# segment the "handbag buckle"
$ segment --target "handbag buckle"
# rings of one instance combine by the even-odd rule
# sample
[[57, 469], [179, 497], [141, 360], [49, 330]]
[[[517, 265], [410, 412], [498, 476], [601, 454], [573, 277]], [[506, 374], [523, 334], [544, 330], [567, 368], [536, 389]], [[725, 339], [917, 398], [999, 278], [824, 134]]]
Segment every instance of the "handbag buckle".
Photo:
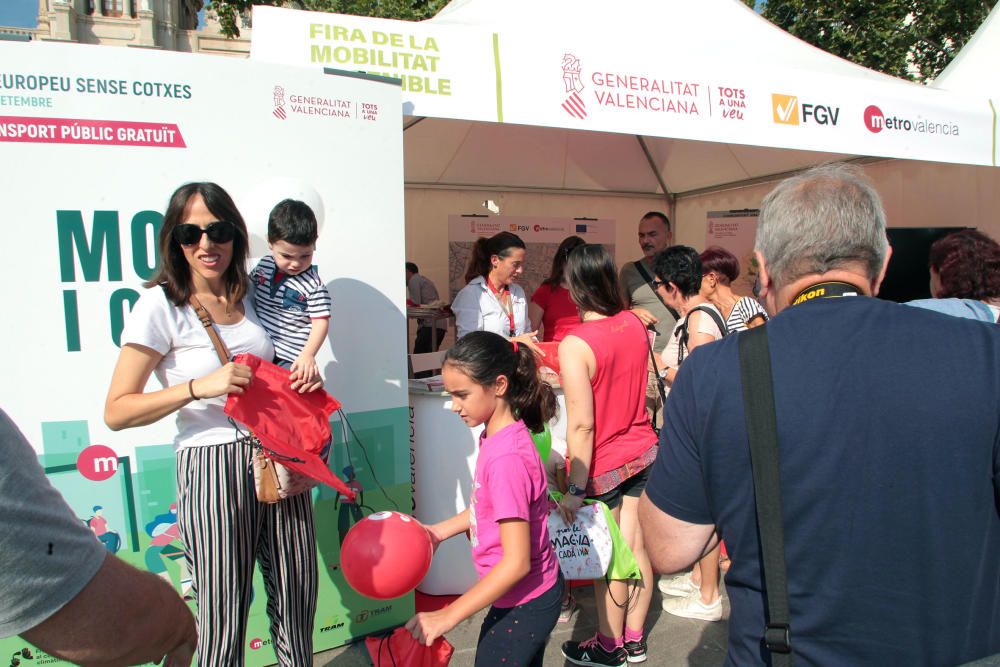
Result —
[[768, 650], [774, 653], [778, 653], [787, 654], [791, 653], [790, 626], [786, 623], [767, 623], [764, 635], [764, 643]]

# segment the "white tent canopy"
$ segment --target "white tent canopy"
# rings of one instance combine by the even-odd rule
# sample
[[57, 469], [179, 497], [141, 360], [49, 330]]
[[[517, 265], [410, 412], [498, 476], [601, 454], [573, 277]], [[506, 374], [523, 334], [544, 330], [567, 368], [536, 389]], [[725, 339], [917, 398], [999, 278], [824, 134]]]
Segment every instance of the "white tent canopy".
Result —
[[932, 83], [932, 87], [972, 95], [987, 95], [991, 98], [985, 101], [993, 118], [992, 166], [996, 166], [998, 157], [996, 135], [997, 105], [1000, 101], [1000, 86], [997, 79], [997, 64], [1000, 60], [1000, 2], [992, 10], [978, 30], [951, 62]]
[[976, 32], [952, 61], [931, 84], [934, 88], [970, 93], [981, 93], [985, 90], [990, 93], [996, 93], [997, 65], [1000, 60], [1000, 2], [993, 9]]
[[[796, 170], [821, 161], [863, 155], [988, 165], [990, 156], [975, 135], [991, 131], [991, 119], [969, 100], [877, 73], [825, 53], [785, 33], [736, 0], [627, 0], [611, 5], [593, 0], [455, 0], [434, 18], [419, 24], [256, 7], [251, 57], [403, 76], [430, 73], [375, 65], [396, 64], [403, 49], [377, 45], [380, 34], [399, 34], [399, 47], [418, 47], [434, 40], [435, 73], [450, 85], [447, 95], [428, 95], [404, 85], [406, 183], [418, 187], [528, 188], [547, 191], [679, 195]], [[565, 106], [575, 92], [584, 112], [573, 115]], [[910, 125], [910, 131], [884, 126], [894, 121]], [[303, 34], [313, 35], [299, 50]], [[422, 86], [437, 85], [430, 75]], [[870, 107], [879, 117], [869, 122]]]

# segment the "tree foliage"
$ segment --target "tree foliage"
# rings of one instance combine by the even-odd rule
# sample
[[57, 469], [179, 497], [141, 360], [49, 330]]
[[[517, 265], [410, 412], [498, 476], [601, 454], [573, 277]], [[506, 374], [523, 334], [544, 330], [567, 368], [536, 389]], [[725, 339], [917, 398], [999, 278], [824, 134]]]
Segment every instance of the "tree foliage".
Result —
[[240, 16], [250, 12], [252, 5], [262, 5], [286, 7], [324, 12], [415, 21], [431, 18], [447, 4], [448, 0], [208, 0], [207, 9], [217, 14], [222, 34], [237, 38], [240, 34], [239, 26]]
[[[900, 77], [920, 81], [935, 78], [965, 44], [989, 13], [994, 2], [985, 0], [768, 0], [761, 11], [763, 16], [788, 32], [828, 52], [869, 68]], [[743, 0], [753, 7], [752, 0]]]

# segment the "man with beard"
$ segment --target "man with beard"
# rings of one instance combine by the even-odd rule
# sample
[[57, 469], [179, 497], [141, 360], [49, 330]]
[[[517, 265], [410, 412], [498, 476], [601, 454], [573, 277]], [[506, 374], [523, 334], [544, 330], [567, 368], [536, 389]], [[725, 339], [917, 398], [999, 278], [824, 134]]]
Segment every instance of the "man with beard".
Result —
[[[657, 361], [676, 323], [676, 317], [662, 300], [655, 289], [652, 262], [655, 255], [672, 244], [672, 233], [669, 219], [663, 212], [650, 211], [641, 218], [638, 229], [638, 240], [644, 256], [637, 261], [625, 263], [620, 272], [620, 279], [626, 304], [656, 334], [653, 348]], [[657, 382], [657, 373], [661, 370], [650, 362], [646, 394], [646, 409], [658, 425], [662, 420], [656, 417], [662, 407]]]

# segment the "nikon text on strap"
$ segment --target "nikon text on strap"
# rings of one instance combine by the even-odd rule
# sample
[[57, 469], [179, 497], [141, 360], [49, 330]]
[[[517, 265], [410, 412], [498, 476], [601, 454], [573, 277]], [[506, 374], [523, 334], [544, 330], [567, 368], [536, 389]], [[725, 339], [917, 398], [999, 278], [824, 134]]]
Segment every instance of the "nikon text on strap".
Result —
[[856, 286], [852, 284], [840, 281], [826, 281], [811, 285], [800, 292], [792, 301], [792, 305], [797, 305], [805, 301], [821, 298], [830, 298], [850, 296], [861, 296], [865, 293]]

